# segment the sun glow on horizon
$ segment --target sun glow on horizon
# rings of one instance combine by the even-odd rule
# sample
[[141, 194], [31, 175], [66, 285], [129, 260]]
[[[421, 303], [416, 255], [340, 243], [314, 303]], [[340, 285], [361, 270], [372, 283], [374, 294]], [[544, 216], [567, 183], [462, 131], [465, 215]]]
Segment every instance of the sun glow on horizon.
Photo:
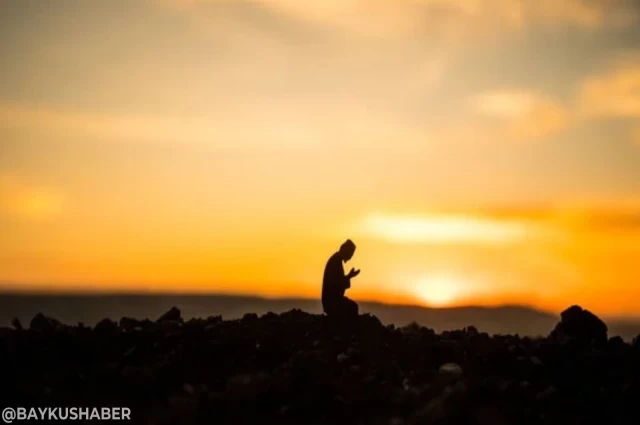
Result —
[[415, 288], [416, 297], [430, 307], [445, 307], [450, 306], [455, 303], [461, 301], [461, 297], [467, 285], [463, 280], [455, 276], [448, 274], [436, 274], [434, 275], [425, 277], [418, 279]]

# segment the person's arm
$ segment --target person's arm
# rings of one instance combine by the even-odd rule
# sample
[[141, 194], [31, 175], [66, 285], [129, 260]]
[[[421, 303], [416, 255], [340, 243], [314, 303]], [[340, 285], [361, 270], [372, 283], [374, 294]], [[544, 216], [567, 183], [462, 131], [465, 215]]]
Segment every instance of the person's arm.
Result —
[[[350, 282], [350, 281], [352, 278], [357, 276], [360, 272], [360, 270], [355, 270], [353, 267], [350, 272], [345, 276], [344, 277], [345, 285], [345, 289], [349, 289], [351, 287]], [[344, 269], [343, 272], [341, 273], [344, 273]]]

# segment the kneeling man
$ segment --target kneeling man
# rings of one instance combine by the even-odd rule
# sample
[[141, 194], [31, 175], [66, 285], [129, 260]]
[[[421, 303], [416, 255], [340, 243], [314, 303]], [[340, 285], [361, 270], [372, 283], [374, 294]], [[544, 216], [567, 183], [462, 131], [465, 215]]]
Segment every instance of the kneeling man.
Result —
[[358, 316], [358, 307], [357, 303], [351, 300], [344, 295], [345, 291], [350, 288], [350, 280], [358, 275], [361, 271], [353, 269], [346, 275], [344, 273], [343, 262], [346, 263], [352, 258], [355, 252], [356, 246], [351, 240], [347, 240], [336, 253], [331, 256], [326, 265], [324, 273], [322, 291], [322, 303], [324, 312], [329, 316], [348, 318]]

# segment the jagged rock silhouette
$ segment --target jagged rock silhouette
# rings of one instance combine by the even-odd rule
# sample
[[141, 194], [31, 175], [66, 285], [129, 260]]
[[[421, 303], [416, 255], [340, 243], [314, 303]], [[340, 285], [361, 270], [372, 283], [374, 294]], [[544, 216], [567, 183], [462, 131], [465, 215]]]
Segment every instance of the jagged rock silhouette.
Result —
[[35, 316], [30, 329], [2, 328], [0, 344], [3, 401], [11, 405], [122, 405], [131, 408], [133, 423], [316, 424], [537, 424], [638, 423], [637, 402], [640, 396], [640, 349], [615, 338], [607, 341], [605, 328], [598, 318], [577, 306], [564, 311], [561, 322], [548, 338], [530, 338], [513, 335], [492, 336], [473, 327], [440, 333], [416, 324], [398, 328], [384, 325], [374, 316], [361, 314], [351, 326], [341, 326], [323, 316], [293, 310], [282, 314], [246, 315], [240, 320], [224, 320], [219, 316], [183, 321], [180, 310], [175, 307], [156, 321], [131, 319], [100, 321], [93, 329], [83, 326], [67, 326], [42, 314]]
[[606, 324], [594, 314], [575, 305], [565, 310], [561, 314], [561, 320], [552, 331], [550, 336], [552, 339], [564, 341], [574, 341], [588, 344], [590, 343], [603, 344], [607, 342], [607, 335], [608, 329]]

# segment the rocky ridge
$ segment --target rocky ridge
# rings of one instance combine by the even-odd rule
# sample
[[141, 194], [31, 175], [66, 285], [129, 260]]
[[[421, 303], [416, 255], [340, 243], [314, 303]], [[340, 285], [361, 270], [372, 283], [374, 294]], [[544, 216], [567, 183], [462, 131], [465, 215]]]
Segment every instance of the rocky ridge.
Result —
[[514, 335], [490, 336], [471, 326], [460, 330], [437, 333], [416, 323], [400, 328], [383, 325], [375, 316], [362, 315], [353, 323], [334, 323], [326, 317], [293, 310], [283, 314], [247, 315], [238, 320], [224, 320], [219, 316], [183, 321], [180, 310], [174, 307], [155, 321], [123, 317], [118, 323], [106, 318], [93, 327], [67, 325], [38, 313], [32, 320], [28, 329], [15, 319], [12, 328], [0, 328], [1, 398], [6, 406], [125, 406], [131, 408], [133, 422], [160, 424], [250, 423], [305, 424], [592, 424], [640, 423], [636, 400], [640, 400], [640, 337], [629, 344], [618, 337], [608, 338], [606, 324], [591, 313], [575, 305], [564, 311], [557, 326], [547, 338], [531, 338]]

